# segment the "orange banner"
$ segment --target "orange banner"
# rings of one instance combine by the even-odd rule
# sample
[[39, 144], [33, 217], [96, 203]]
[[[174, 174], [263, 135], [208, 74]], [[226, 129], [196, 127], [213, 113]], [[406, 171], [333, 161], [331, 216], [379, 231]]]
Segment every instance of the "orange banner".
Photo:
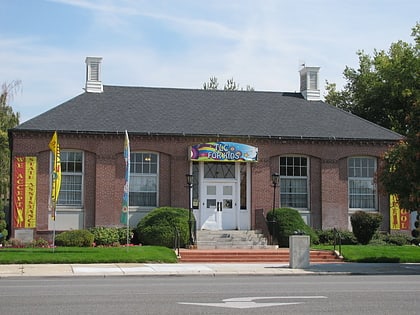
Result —
[[391, 230], [410, 230], [410, 212], [404, 209], [400, 209], [398, 201], [396, 196], [394, 195], [390, 195], [390, 219], [391, 227], [390, 225]]
[[36, 157], [15, 157], [13, 161], [12, 197], [13, 199], [13, 224], [15, 228], [36, 228], [36, 176], [37, 162]]

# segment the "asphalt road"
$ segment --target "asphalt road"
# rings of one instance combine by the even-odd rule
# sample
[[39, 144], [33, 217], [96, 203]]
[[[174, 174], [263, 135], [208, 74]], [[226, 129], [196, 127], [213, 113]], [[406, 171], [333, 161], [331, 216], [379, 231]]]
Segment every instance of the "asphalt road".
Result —
[[177, 276], [89, 277], [9, 278], [0, 279], [0, 314], [16, 315], [59, 314], [216, 314], [381, 314], [420, 314], [420, 275], [401, 275], [343, 276], [339, 275], [317, 276], [308, 275], [303, 276], [222, 276], [218, 277], [204, 276]]

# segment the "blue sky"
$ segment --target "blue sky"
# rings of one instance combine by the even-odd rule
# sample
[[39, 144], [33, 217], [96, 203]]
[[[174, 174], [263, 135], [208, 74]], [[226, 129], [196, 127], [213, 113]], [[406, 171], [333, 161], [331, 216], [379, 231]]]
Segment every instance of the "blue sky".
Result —
[[0, 0], [0, 83], [22, 80], [21, 90], [16, 93], [10, 103], [15, 111], [20, 113], [22, 122], [34, 117], [83, 92], [85, 80], [85, 56], [102, 56], [102, 82], [107, 85], [147, 86], [201, 89], [210, 76], [217, 76], [221, 86], [232, 77], [241, 87], [252, 86], [257, 90], [272, 91], [295, 91], [299, 89], [298, 65], [321, 66], [320, 81], [336, 82], [340, 89], [344, 83], [342, 73], [346, 66], [358, 67], [356, 51], [362, 50], [372, 55], [374, 49], [387, 50], [393, 42], [400, 40], [412, 43], [411, 29], [420, 19], [420, 1], [414, 0], [254, 0], [148, 0]]

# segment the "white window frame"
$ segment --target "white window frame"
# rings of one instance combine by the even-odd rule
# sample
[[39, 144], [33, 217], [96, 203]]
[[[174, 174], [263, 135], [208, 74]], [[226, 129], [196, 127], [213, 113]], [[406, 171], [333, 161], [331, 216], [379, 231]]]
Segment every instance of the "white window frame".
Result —
[[[57, 209], [82, 209], [84, 202], [84, 169], [85, 165], [84, 156], [84, 152], [77, 150], [60, 150], [61, 176], [61, 186], [59, 196], [57, 203]], [[80, 202], [75, 203], [63, 202], [63, 197], [65, 194], [64, 192], [66, 184], [66, 179], [70, 176], [76, 176], [81, 178], [80, 185]], [[81, 154], [81, 158], [82, 168], [81, 172], [68, 172], [64, 166], [62, 165], [68, 161], [62, 158], [69, 153], [74, 153]], [[50, 174], [52, 174], [54, 157], [51, 152], [51, 161]], [[51, 178], [50, 185], [50, 190], [52, 186], [52, 176], [49, 177]]]
[[[301, 155], [284, 155], [279, 157], [280, 181], [279, 187], [280, 191], [280, 207], [287, 207], [297, 209], [303, 211], [309, 211], [310, 197], [309, 183], [310, 165], [310, 161], [309, 157]], [[285, 194], [282, 190], [284, 187], [284, 181], [288, 180], [304, 180], [306, 181], [305, 185], [306, 193], [305, 192], [306, 198], [306, 207], [296, 207], [289, 204], [284, 203], [284, 199]], [[293, 159], [298, 158], [302, 158], [306, 159], [306, 175], [301, 176], [303, 175], [295, 176], [293, 171], [293, 175], [285, 174], [282, 170], [283, 165], [281, 160], [291, 158]], [[291, 193], [286, 195], [302, 195], [305, 193]], [[287, 167], [287, 163], [284, 165]]]
[[[155, 152], [145, 151], [139, 151], [135, 152], [131, 152], [130, 161], [131, 165], [130, 166], [130, 198], [133, 193], [138, 192], [142, 192], [133, 190], [135, 186], [134, 187], [134, 182], [135, 178], [143, 179], [152, 178], [155, 180], [156, 186], [156, 190], [155, 192], [156, 196], [155, 205], [136, 205], [130, 200], [129, 204], [130, 208], [143, 209], [149, 209], [159, 207], [159, 154]], [[133, 171], [135, 166], [135, 160], [133, 156], [137, 154], [150, 155], [156, 156], [156, 173], [136, 173]], [[143, 191], [146, 192], [153, 192], [151, 191]]]
[[[378, 211], [378, 198], [377, 189], [375, 181], [375, 176], [377, 169], [377, 160], [375, 157], [367, 156], [354, 156], [348, 158], [347, 168], [348, 174], [348, 204], [349, 210], [354, 211], [362, 210], [365, 211]], [[353, 187], [360, 190], [365, 189], [370, 189], [372, 193], [365, 192], [353, 193]], [[368, 207], [362, 204], [369, 201], [374, 203], [373, 207]], [[360, 161], [356, 166], [355, 162], [356, 160]], [[353, 200], [357, 197], [361, 198], [358, 200]], [[358, 183], [356, 188], [354, 183]], [[362, 162], [366, 160], [366, 164]], [[373, 161], [373, 164], [369, 163]]]

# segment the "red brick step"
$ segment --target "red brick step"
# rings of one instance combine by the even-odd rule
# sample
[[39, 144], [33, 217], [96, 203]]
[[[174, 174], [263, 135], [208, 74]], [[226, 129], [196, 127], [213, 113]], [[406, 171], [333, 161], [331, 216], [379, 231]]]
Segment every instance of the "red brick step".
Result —
[[[231, 262], [240, 263], [289, 263], [289, 249], [284, 248], [282, 249], [210, 249], [206, 250], [194, 249], [180, 249], [180, 253], [179, 262], [184, 263], [204, 262], [209, 263], [227, 263]], [[333, 251], [321, 250], [310, 250], [310, 263], [317, 263], [340, 262], [343, 260], [338, 258]]]

